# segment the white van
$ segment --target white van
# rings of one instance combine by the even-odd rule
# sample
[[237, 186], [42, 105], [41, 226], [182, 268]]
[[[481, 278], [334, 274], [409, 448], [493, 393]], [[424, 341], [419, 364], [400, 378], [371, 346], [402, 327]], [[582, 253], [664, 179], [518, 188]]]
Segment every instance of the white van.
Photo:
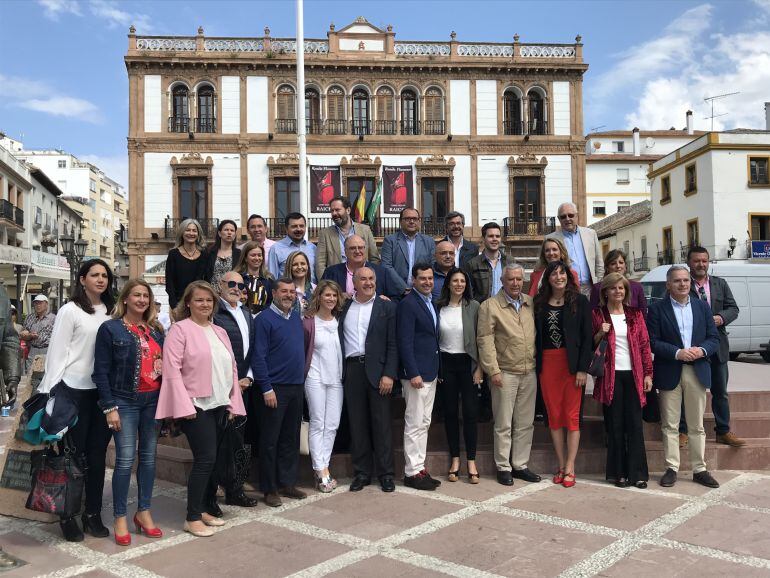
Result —
[[[730, 356], [734, 359], [740, 353], [760, 352], [765, 361], [770, 363], [770, 351], [761, 346], [770, 342], [770, 264], [751, 263], [744, 261], [720, 261], [710, 263], [709, 273], [726, 280], [740, 309], [739, 317], [727, 327], [730, 345]], [[665, 294], [666, 273], [671, 265], [657, 266], [640, 279], [649, 302], [662, 298]]]

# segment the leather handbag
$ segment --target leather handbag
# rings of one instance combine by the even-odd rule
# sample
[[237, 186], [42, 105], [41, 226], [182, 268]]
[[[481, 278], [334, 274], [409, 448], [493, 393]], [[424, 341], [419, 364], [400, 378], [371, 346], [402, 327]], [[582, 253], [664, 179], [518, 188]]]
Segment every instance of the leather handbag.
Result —
[[309, 422], [303, 418], [301, 422], [300, 437], [300, 444], [299, 449], [300, 455], [310, 455], [309, 446]]
[[606, 352], [608, 344], [606, 333], [594, 350], [590, 364], [587, 373], [596, 378], [604, 377], [605, 367]]
[[52, 445], [42, 450], [35, 450], [31, 452], [32, 471], [32, 488], [25, 505], [27, 509], [51, 514], [64, 518], [75, 516], [81, 509], [86, 469], [83, 457], [77, 455], [75, 448], [66, 443], [57, 443], [58, 453]]

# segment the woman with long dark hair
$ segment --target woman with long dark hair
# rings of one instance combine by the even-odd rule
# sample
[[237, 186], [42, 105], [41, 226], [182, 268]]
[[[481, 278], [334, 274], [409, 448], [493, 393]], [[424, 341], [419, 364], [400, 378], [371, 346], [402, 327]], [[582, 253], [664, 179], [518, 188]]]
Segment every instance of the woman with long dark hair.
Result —
[[[592, 354], [592, 330], [590, 306], [586, 297], [582, 295], [567, 265], [561, 261], [554, 261], [546, 267], [540, 288], [534, 300], [536, 330], [536, 362], [538, 375], [547, 412], [552, 440], [559, 463], [559, 469], [553, 478], [553, 482], [570, 488], [575, 485], [575, 461], [580, 441], [580, 407]], [[565, 451], [565, 429], [567, 430]]]
[[165, 271], [166, 291], [169, 301], [169, 305], [172, 310], [176, 307], [188, 284], [193, 281], [203, 279], [205, 259], [205, 249], [203, 232], [200, 223], [194, 219], [184, 219], [179, 226], [177, 232], [175, 247], [170, 250], [167, 258]]
[[160, 538], [163, 532], [155, 526], [150, 510], [155, 473], [156, 446], [158, 435], [155, 417], [162, 376], [162, 349], [164, 336], [162, 327], [158, 321], [153, 293], [148, 283], [139, 279], [132, 279], [126, 283], [119, 296], [113, 317], [100, 326], [96, 339], [93, 378], [99, 393], [99, 404], [114, 435], [116, 456], [112, 484], [114, 520], [114, 538], [117, 545], [128, 546], [131, 542], [127, 519], [127, 502], [131, 473], [138, 444], [139, 461], [136, 473], [138, 492], [137, 512], [133, 518], [134, 528], [151, 538]]
[[254, 317], [272, 303], [272, 276], [268, 270], [264, 247], [255, 241], [249, 241], [241, 247], [241, 256], [235, 268], [243, 277], [247, 293], [246, 305]]
[[232, 220], [226, 219], [221, 221], [217, 227], [217, 234], [214, 242], [207, 250], [205, 254], [205, 261], [203, 275], [203, 280], [207, 281], [218, 293], [219, 289], [219, 281], [224, 274], [234, 269], [240, 258], [241, 252], [235, 245], [235, 241], [237, 233], [237, 224]]
[[453, 266], [448, 273], [436, 304], [440, 314], [440, 336], [439, 345], [441, 361], [439, 378], [444, 414], [444, 420], [451, 461], [448, 474], [448, 481], [455, 482], [459, 480], [460, 458], [460, 433], [458, 397], [461, 401], [463, 429], [469, 482], [473, 484], [479, 483], [479, 476], [475, 461], [477, 441], [478, 391], [483, 379], [483, 373], [479, 365], [476, 333], [479, 305], [472, 297], [470, 281], [467, 273]]
[[50, 340], [46, 357], [45, 374], [39, 388], [40, 392], [49, 393], [55, 388], [74, 401], [78, 408], [76, 424], [66, 433], [68, 440], [78, 454], [84, 457], [87, 468], [85, 487], [85, 510], [81, 518], [83, 532], [78, 525], [75, 517], [60, 520], [61, 531], [67, 541], [83, 541], [85, 531], [96, 537], [109, 537], [109, 531], [102, 522], [101, 513], [105, 471], [106, 451], [111, 435], [104, 413], [98, 404], [99, 396], [93, 379], [95, 342], [100, 325], [109, 319], [108, 315], [115, 303], [114, 297], [110, 292], [113, 282], [113, 274], [108, 264], [99, 258], [83, 262], [78, 272], [71, 300], [59, 309]]

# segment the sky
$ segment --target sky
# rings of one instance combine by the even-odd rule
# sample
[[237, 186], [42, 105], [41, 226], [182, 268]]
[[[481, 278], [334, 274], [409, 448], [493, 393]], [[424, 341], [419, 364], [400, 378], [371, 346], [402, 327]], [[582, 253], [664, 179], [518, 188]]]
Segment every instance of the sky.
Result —
[[[335, 1], [305, 0], [305, 37], [324, 38], [331, 22], [339, 29], [361, 15], [380, 28], [392, 24], [397, 40], [447, 40], [454, 30], [458, 41], [510, 42], [517, 32], [522, 42], [569, 43], [580, 33], [589, 69], [584, 78], [584, 130], [684, 128], [686, 110], [694, 110], [695, 129], [711, 129], [711, 110], [704, 97], [732, 92], [741, 93], [715, 102], [714, 128], [764, 128], [764, 101], [770, 101], [770, 0], [590, 0], [489, 1], [485, 0]], [[0, 131], [23, 141], [25, 148], [61, 148], [95, 164], [120, 183], [127, 187], [128, 82], [124, 63], [129, 25], [136, 25], [138, 35], [194, 35], [200, 25], [208, 36], [260, 37], [267, 25], [273, 37], [295, 37], [295, 0], [229, 1], [164, 0], [158, 1], [72, 0], [0, 0]]]

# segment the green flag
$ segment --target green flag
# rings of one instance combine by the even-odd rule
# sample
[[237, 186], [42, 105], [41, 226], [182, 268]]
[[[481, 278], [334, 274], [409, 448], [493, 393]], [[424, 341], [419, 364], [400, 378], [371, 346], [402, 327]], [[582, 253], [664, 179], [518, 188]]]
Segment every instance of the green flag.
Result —
[[382, 180], [381, 177], [378, 181], [377, 187], [374, 195], [366, 213], [366, 221], [370, 226], [373, 225], [374, 221], [376, 217], [379, 206], [382, 200]]

